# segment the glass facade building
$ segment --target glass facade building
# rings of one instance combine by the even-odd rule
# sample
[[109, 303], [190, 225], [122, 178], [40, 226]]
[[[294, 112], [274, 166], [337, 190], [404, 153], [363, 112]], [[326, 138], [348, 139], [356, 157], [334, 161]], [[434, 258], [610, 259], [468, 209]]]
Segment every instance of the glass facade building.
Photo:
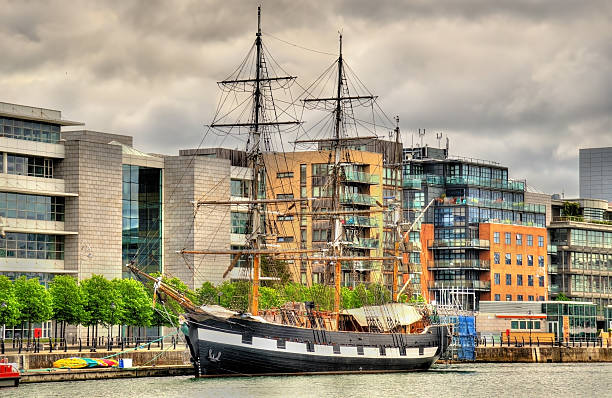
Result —
[[[557, 302], [547, 302], [542, 304], [542, 312], [546, 314], [548, 326], [548, 332], [553, 333], [558, 340], [563, 340], [564, 336], [569, 336], [569, 341], [592, 341], [596, 339], [597, 333], [597, 309], [595, 304], [584, 302], [559, 301]], [[569, 324], [569, 331], [567, 334], [564, 328]]]
[[[124, 265], [133, 260], [141, 269], [149, 273], [162, 271], [162, 169], [130, 165], [123, 165], [122, 183], [123, 187], [122, 220], [122, 261]], [[124, 277], [128, 275], [124, 268]]]

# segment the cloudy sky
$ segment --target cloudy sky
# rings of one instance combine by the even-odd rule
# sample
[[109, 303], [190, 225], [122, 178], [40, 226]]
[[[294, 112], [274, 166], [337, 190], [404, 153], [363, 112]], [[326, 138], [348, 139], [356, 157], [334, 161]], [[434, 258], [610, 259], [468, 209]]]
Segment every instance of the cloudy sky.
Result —
[[511, 176], [525, 179], [536, 190], [573, 196], [578, 194], [578, 147], [612, 146], [612, 5], [611, 1], [537, 0], [447, 0], [375, 1], [369, 0], [323, 1], [265, 0], [260, 2], [228, 0], [160, 1], [2, 1], [0, 17], [0, 101], [62, 110], [64, 118], [86, 122], [86, 129], [133, 135], [136, 147], [145, 151], [174, 154], [180, 148], [197, 146], [212, 115], [219, 95], [215, 82], [228, 76], [251, 46], [256, 28], [256, 6], [262, 3], [264, 40], [280, 65], [306, 84], [318, 76], [336, 57], [292, 46], [275, 38], [323, 52], [336, 53], [338, 29], [344, 31], [344, 53], [351, 67], [374, 94], [387, 114], [400, 116], [404, 142], [410, 142], [412, 132], [425, 127], [429, 132], [424, 141], [437, 146], [434, 132], [442, 132], [450, 138], [451, 154], [498, 161], [510, 167]]

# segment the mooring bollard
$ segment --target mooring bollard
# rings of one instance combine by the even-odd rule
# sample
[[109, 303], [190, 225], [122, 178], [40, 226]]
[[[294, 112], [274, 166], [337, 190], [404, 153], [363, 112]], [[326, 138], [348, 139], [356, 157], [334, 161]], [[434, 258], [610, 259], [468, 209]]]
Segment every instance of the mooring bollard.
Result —
[[82, 350], [82, 340], [83, 339], [79, 338], [79, 346], [78, 351], [81, 352]]
[[5, 354], [5, 344], [4, 339], [0, 339], [0, 352], [1, 354]]

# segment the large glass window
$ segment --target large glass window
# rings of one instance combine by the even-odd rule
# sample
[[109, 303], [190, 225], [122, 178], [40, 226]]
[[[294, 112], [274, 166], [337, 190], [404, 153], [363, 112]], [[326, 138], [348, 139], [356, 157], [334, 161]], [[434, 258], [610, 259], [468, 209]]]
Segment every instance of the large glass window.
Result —
[[523, 265], [523, 261], [522, 254], [517, 254], [516, 257], [516, 265]]
[[511, 265], [511, 255], [510, 253], [506, 253], [505, 256], [505, 264], [507, 265]]
[[500, 285], [501, 278], [499, 273], [495, 273], [494, 276], [494, 281], [495, 285]]
[[507, 245], [511, 245], [511, 234], [510, 232], [506, 232], [505, 235], [505, 244]]
[[57, 143], [60, 138], [60, 125], [52, 124], [41, 122], [27, 121], [5, 117], [0, 119], [0, 136], [17, 139], [50, 143]]
[[64, 257], [64, 236], [58, 235], [34, 234], [7, 232], [5, 237], [0, 236], [0, 257], [55, 260], [62, 260]]
[[506, 274], [506, 285], [508, 285], [508, 286], [512, 285], [512, 275], [510, 274]]
[[518, 246], [522, 246], [522, 234], [516, 234], [516, 245]]
[[500, 254], [499, 252], [495, 252], [494, 255], [494, 264], [500, 264]]
[[527, 235], [527, 246], [533, 246], [533, 235]]
[[[147, 272], [160, 272], [162, 268], [161, 237], [162, 231], [162, 190], [161, 186], [162, 176], [161, 169], [129, 165], [123, 165], [123, 206], [122, 259], [124, 264], [134, 261]], [[124, 276], [129, 276], [128, 272], [124, 269]]]
[[544, 247], [544, 237], [542, 236], [538, 236], [538, 246], [540, 247]]
[[0, 217], [15, 218], [44, 221], [64, 221], [64, 215], [65, 201], [63, 197], [53, 197], [37, 195], [31, 195], [10, 193], [0, 192]]
[[533, 275], [528, 275], [528, 286], [534, 286], [534, 280]]
[[531, 266], [533, 266], [534, 265], [533, 256], [534, 255], [527, 255], [527, 261], [528, 259], [527, 263], [529, 263], [526, 265]]
[[53, 178], [53, 159], [33, 156], [27, 156], [8, 154], [7, 157], [7, 173], [11, 174], [38, 177], [47, 178]]
[[540, 267], [544, 267], [545, 266], [544, 257], [545, 256], [538, 256], [538, 264]]
[[494, 232], [494, 243], [495, 243], [499, 244], [500, 242], [500, 232]]
[[517, 278], [517, 286], [522, 286], [523, 284], [523, 275], [518, 274], [516, 280]]

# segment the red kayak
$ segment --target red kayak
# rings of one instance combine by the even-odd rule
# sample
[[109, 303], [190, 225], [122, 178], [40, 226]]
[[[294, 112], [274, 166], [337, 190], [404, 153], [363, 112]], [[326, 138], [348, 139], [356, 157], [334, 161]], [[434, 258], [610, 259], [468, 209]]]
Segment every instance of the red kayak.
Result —
[[17, 364], [13, 363], [9, 363], [3, 358], [0, 362], [0, 387], [18, 387], [20, 380], [20, 375]]

